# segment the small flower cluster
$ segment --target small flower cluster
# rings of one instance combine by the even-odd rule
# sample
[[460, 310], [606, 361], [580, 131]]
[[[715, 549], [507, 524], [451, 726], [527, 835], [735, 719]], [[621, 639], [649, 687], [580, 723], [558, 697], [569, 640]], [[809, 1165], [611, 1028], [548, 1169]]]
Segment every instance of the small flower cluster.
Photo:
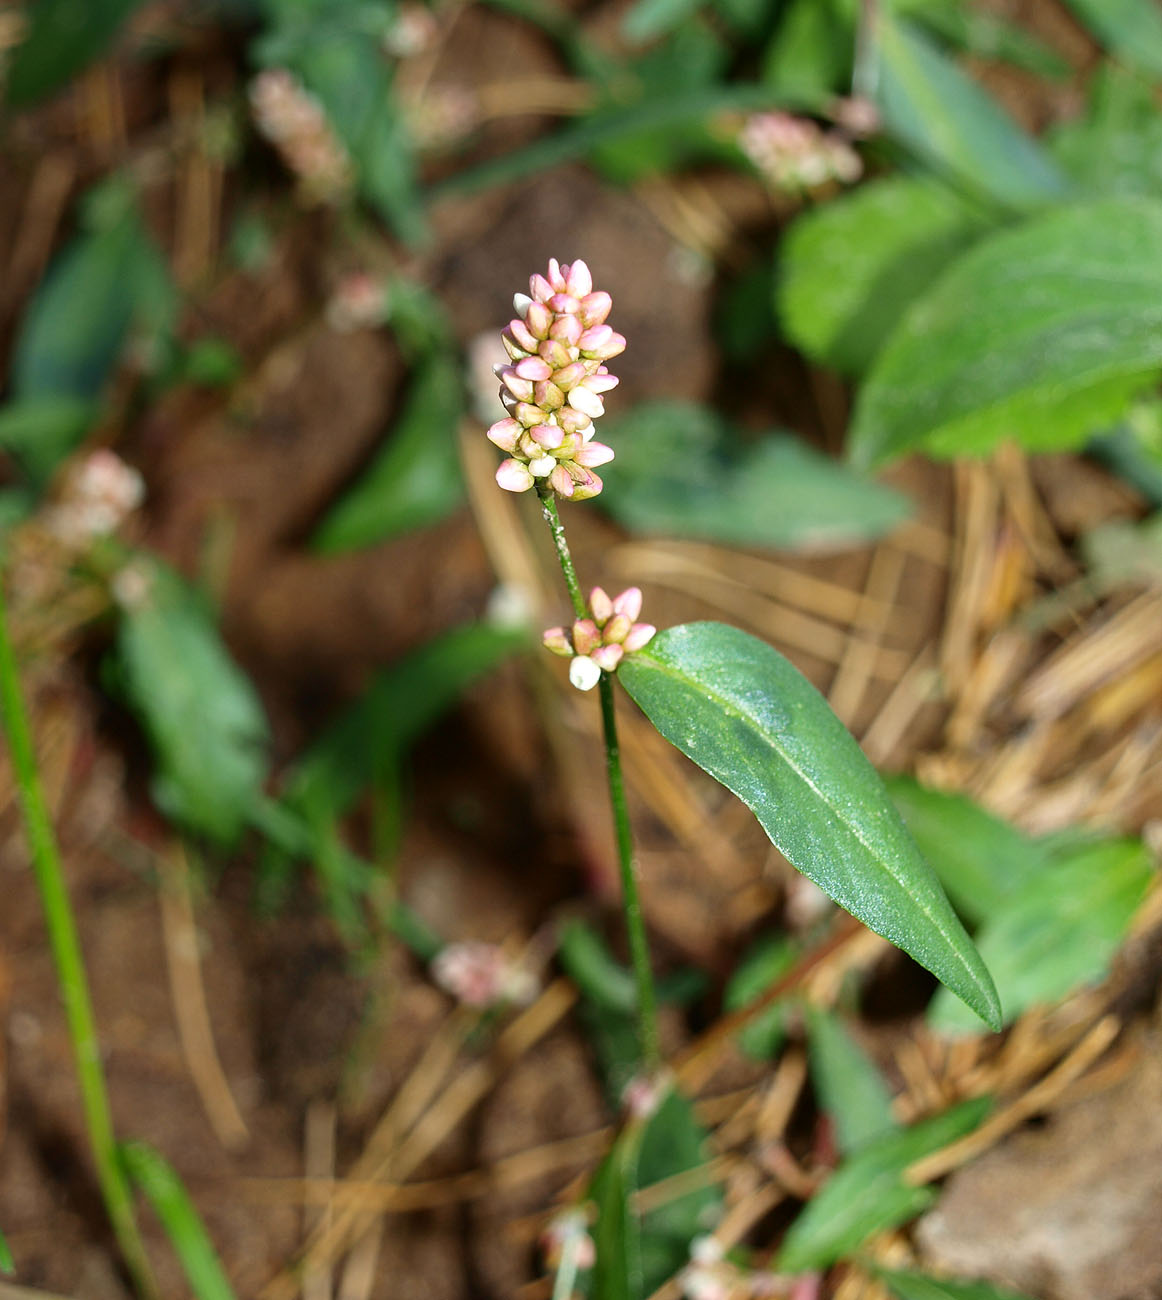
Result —
[[862, 173], [862, 160], [846, 139], [837, 133], [826, 131], [812, 120], [778, 112], [766, 112], [752, 115], [745, 121], [738, 135], [738, 145], [769, 185], [778, 190], [794, 192], [812, 188], [831, 180], [852, 184]]
[[527, 970], [513, 962], [499, 946], [478, 941], [467, 941], [448, 944], [438, 953], [431, 965], [432, 976], [436, 983], [465, 1006], [482, 1009], [505, 1003], [523, 1004], [531, 1001], [537, 993], [536, 980]]
[[636, 621], [641, 613], [642, 595], [641, 590], [633, 586], [611, 599], [601, 587], [594, 587], [589, 596], [589, 617], [575, 620], [571, 628], [555, 627], [544, 631], [543, 643], [552, 653], [571, 658], [569, 679], [578, 690], [587, 691], [597, 684], [603, 671], [614, 672], [625, 655], [642, 649], [653, 638], [657, 629], [653, 625]]
[[288, 167], [298, 177], [304, 198], [311, 202], [335, 202], [350, 190], [354, 179], [351, 158], [333, 130], [320, 103], [291, 72], [283, 68], [269, 68], [259, 74], [250, 85], [250, 100], [255, 122], [261, 132], [277, 149]]
[[747, 1271], [727, 1259], [721, 1242], [713, 1236], [695, 1237], [690, 1246], [690, 1262], [680, 1273], [678, 1279], [684, 1300], [740, 1300], [744, 1297], [766, 1300], [819, 1300], [821, 1279], [820, 1274], [805, 1274], [795, 1278], [763, 1271]]
[[574, 1268], [579, 1271], [591, 1269], [596, 1261], [596, 1250], [594, 1241], [588, 1230], [588, 1223], [585, 1213], [581, 1209], [573, 1208], [561, 1212], [550, 1221], [540, 1239], [540, 1244], [549, 1268], [557, 1269], [562, 1265], [567, 1251], [571, 1248]]
[[605, 322], [613, 304], [609, 293], [594, 290], [590, 270], [581, 259], [564, 265], [551, 258], [546, 277], [535, 273], [530, 280], [530, 295], [516, 294], [513, 303], [517, 314], [501, 337], [511, 363], [495, 368], [502, 385], [499, 395], [509, 415], [489, 428], [487, 437], [509, 456], [497, 469], [496, 482], [507, 491], [523, 492], [544, 480], [557, 495], [579, 501], [599, 494], [603, 484], [592, 468], [613, 459], [613, 449], [593, 440], [593, 421], [604, 413], [603, 394], [619, 383], [603, 363], [624, 351], [627, 341]]
[[100, 449], [93, 452], [66, 477], [60, 501], [46, 512], [45, 525], [62, 542], [71, 548], [82, 549], [97, 538], [114, 532], [131, 512], [143, 502], [146, 487], [140, 474], [109, 449]]

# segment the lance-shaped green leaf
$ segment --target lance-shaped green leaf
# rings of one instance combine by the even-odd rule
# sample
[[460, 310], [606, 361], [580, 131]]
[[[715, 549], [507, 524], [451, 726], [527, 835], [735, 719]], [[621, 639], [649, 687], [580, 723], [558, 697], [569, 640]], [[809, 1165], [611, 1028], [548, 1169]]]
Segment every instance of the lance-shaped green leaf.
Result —
[[1066, 0], [1068, 7], [1114, 55], [1127, 64], [1155, 77], [1162, 76], [1162, 17], [1155, 0]]
[[14, 1261], [9, 1246], [2, 1233], [0, 1233], [0, 1272], [9, 1273], [13, 1272], [15, 1267]]
[[934, 1278], [923, 1274], [875, 1268], [875, 1276], [900, 1300], [1029, 1300], [1029, 1297], [984, 1282]]
[[1092, 430], [1115, 423], [1134, 395], [1154, 382], [1162, 363], [1162, 202], [1126, 197], [1075, 204], [986, 239], [958, 260], [910, 309], [875, 362], [858, 400], [849, 449], [855, 463], [867, 466], [916, 449], [943, 456], [984, 453], [1008, 437], [1034, 450], [1066, 447], [1083, 441]]
[[112, 41], [122, 23], [142, 0], [38, 0], [27, 8], [28, 32], [12, 54], [4, 96], [10, 106], [23, 107], [55, 91], [101, 54]]
[[933, 873], [919, 853], [873, 767], [819, 693], [779, 652], [741, 630], [716, 623], [699, 623], [669, 628], [622, 664], [618, 675], [631, 696], [664, 737], [736, 794], [753, 810], [770, 838], [792, 864], [862, 922], [913, 956], [991, 1025], [1000, 1023], [1000, 1007], [990, 976]]
[[789, 1228], [776, 1260], [777, 1270], [788, 1273], [824, 1268], [855, 1251], [870, 1236], [913, 1218], [933, 1202], [935, 1195], [928, 1187], [912, 1185], [905, 1177], [906, 1169], [914, 1162], [975, 1130], [991, 1106], [989, 1097], [973, 1099], [900, 1132], [891, 1133], [873, 1141], [838, 1168]]
[[891, 1097], [882, 1075], [834, 1013], [817, 1007], [808, 1006], [806, 1011], [811, 1075], [822, 1107], [833, 1121], [840, 1151], [850, 1154], [898, 1127], [891, 1110]]

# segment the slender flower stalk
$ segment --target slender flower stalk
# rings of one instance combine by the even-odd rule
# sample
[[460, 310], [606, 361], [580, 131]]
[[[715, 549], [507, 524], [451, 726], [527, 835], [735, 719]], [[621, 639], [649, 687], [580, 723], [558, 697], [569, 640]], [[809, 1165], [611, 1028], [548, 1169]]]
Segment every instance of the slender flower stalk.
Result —
[[641, 608], [641, 592], [633, 587], [612, 600], [598, 587], [585, 602], [556, 502], [559, 496], [579, 502], [599, 494], [603, 484], [592, 468], [613, 459], [613, 449], [593, 441], [594, 422], [604, 411], [603, 395], [618, 383], [604, 363], [623, 352], [627, 342], [605, 322], [613, 305], [609, 293], [594, 290], [591, 273], [584, 261], [562, 264], [551, 258], [546, 276], [532, 275], [529, 295], [515, 295], [516, 316], [501, 336], [511, 364], [497, 367], [501, 399], [508, 416], [490, 427], [487, 437], [508, 456], [495, 475], [499, 486], [510, 491], [537, 490], [575, 616], [572, 629], [552, 628], [545, 633], [546, 648], [570, 659], [570, 679], [579, 690], [600, 686], [606, 766], [616, 835], [626, 925], [636, 985], [640, 1052], [647, 1069], [656, 1069], [660, 1059], [655, 993], [647, 938], [635, 873], [633, 847], [617, 733], [612, 677], [624, 655], [644, 647], [656, 629], [636, 621]]
[[81, 949], [52, 825], [42, 791], [10, 637], [3, 593], [0, 589], [0, 709], [19, 791], [30, 852], [76, 1061], [85, 1119], [102, 1197], [125, 1263], [141, 1296], [155, 1297], [158, 1293], [134, 1215], [133, 1196], [117, 1152], [97, 1034]]

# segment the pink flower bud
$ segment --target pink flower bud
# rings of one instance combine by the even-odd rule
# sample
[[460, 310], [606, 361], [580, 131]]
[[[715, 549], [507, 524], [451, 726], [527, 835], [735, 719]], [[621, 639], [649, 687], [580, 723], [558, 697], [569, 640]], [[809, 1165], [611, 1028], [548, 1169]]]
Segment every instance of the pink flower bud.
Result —
[[585, 381], [585, 387], [598, 394], [611, 390], [619, 384], [619, 378], [606, 372], [598, 372], [588, 377]]
[[601, 291], [587, 293], [581, 298], [579, 315], [581, 324], [586, 328], [603, 323], [610, 313], [612, 306], [612, 298], [607, 292]]
[[556, 290], [546, 278], [538, 273], [534, 273], [530, 278], [530, 294], [535, 301], [542, 304], [546, 303]]
[[529, 436], [541, 449], [550, 451], [558, 449], [564, 440], [564, 432], [559, 426], [546, 424], [533, 427], [529, 432]]
[[626, 339], [620, 334], [613, 331], [611, 339], [599, 346], [592, 347], [587, 350], [589, 356], [604, 361], [619, 355], [626, 349]]
[[581, 321], [575, 316], [559, 316], [554, 320], [549, 330], [549, 337], [570, 347], [575, 347], [584, 330]]
[[527, 295], [518, 292], [514, 294], [513, 301], [513, 308], [519, 318], [523, 321], [533, 300]]
[[654, 625], [643, 623], [634, 623], [624, 641], [623, 645], [627, 653], [631, 653], [640, 650], [652, 640], [657, 630]]
[[531, 356], [522, 360], [514, 367], [516, 375], [525, 380], [534, 382], [547, 379], [552, 375], [552, 369], [541, 357]]
[[612, 337], [614, 332], [609, 325], [604, 323], [589, 328], [584, 331], [578, 341], [577, 345], [584, 355], [590, 353], [609, 341]]
[[576, 315], [580, 309], [580, 305], [577, 299], [566, 293], [557, 293], [548, 299], [547, 305], [553, 312], [566, 315]]
[[554, 258], [549, 258], [547, 279], [554, 289], [559, 292], [564, 291], [566, 284], [566, 277], [568, 273], [568, 265], [563, 266]]
[[572, 498], [575, 493], [575, 484], [565, 465], [558, 463], [549, 476], [549, 483], [559, 495], [566, 498]]
[[543, 340], [549, 337], [549, 330], [553, 320], [553, 314], [543, 302], [537, 301], [530, 306], [525, 321], [529, 331], [536, 339]]
[[570, 364], [572, 358], [568, 349], [563, 343], [550, 339], [539, 344], [537, 350], [539, 355], [549, 366], [552, 371], [556, 371]]
[[534, 402], [544, 410], [555, 411], [563, 405], [565, 400], [565, 393], [550, 379], [545, 379], [536, 383], [534, 387]]
[[591, 418], [587, 414], [568, 403], [556, 413], [557, 422], [565, 429], [568, 434], [583, 434], [592, 424]]
[[594, 620], [599, 627], [603, 627], [606, 622], [613, 614], [613, 604], [610, 598], [603, 588], [597, 586], [592, 589], [589, 595], [588, 605]]
[[517, 342], [505, 331], [501, 336], [502, 344], [511, 361], [518, 361], [527, 355], [525, 350], [521, 348]]
[[578, 464], [588, 468], [593, 468], [609, 462], [614, 458], [614, 450], [609, 446], [592, 440], [578, 449], [573, 458]]
[[568, 405], [594, 419], [599, 418], [604, 412], [604, 407], [601, 397], [585, 387], [579, 386], [572, 389], [568, 395]]
[[518, 401], [528, 402], [532, 399], [534, 390], [532, 382], [517, 375], [514, 369], [506, 368], [500, 376], [502, 383]]
[[558, 468], [558, 463], [552, 454], [545, 453], [530, 460], [528, 468], [533, 476], [540, 479], [547, 478]]
[[545, 630], [543, 634], [543, 646], [553, 653], [563, 657], [571, 657], [574, 653], [567, 629], [563, 627], [554, 627]]
[[569, 668], [569, 679], [576, 689], [583, 691], [591, 690], [599, 682], [601, 675], [601, 670], [591, 657], [579, 656], [571, 660]]
[[516, 419], [527, 429], [544, 422], [544, 412], [538, 407], [528, 402], [517, 402], [512, 412]]
[[511, 454], [516, 450], [517, 441], [520, 436], [522, 428], [520, 422], [511, 418], [498, 421], [487, 430], [486, 436], [500, 449]]
[[524, 492], [534, 485], [534, 478], [528, 467], [520, 461], [511, 458], [503, 461], [496, 471], [496, 481], [501, 488], [513, 492]]
[[587, 377], [585, 362], [577, 361], [565, 365], [555, 371], [553, 375], [553, 381], [561, 391], [566, 393]]
[[623, 647], [618, 644], [608, 644], [598, 647], [590, 656], [597, 665], [606, 672], [614, 672], [624, 655]]
[[572, 641], [575, 651], [581, 655], [588, 655], [602, 644], [601, 634], [597, 624], [593, 619], [576, 619], [572, 626]]
[[516, 449], [520, 456], [532, 460], [537, 458], [544, 454], [544, 450], [531, 436], [530, 431], [525, 430], [518, 440]]
[[[576, 501], [583, 501], [599, 495], [603, 489], [603, 483], [599, 476], [584, 468], [577, 466], [576, 462], [572, 462], [572, 474], [574, 481], [574, 487], [572, 499]], [[578, 479], [578, 473], [585, 477]]]
[[535, 353], [538, 346], [538, 340], [529, 329], [524, 320], [513, 319], [510, 323], [506, 332], [517, 345], [521, 348], [524, 353]]
[[603, 639], [606, 644], [619, 644], [623, 642], [631, 629], [631, 620], [624, 614], [616, 613], [609, 620], [603, 629]]
[[591, 293], [593, 284], [592, 275], [587, 265], [583, 260], [577, 259], [569, 267], [566, 275], [565, 284], [566, 292], [575, 297], [580, 299]]
[[632, 622], [638, 619], [642, 610], [643, 598], [640, 588], [635, 586], [627, 589], [618, 594], [613, 601], [613, 609], [619, 614], [623, 614]]

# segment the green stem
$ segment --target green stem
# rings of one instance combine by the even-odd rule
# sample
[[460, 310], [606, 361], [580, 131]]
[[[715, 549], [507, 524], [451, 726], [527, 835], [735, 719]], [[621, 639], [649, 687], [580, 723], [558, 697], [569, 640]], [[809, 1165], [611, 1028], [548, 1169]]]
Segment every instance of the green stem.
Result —
[[80, 945], [51, 822], [42, 790], [10, 638], [3, 593], [0, 589], [0, 705], [21, 800], [27, 837], [75, 1057], [85, 1119], [101, 1192], [121, 1254], [140, 1294], [154, 1298], [158, 1293], [134, 1216], [133, 1195], [118, 1157], [95, 1024]]
[[615, 822], [624, 911], [631, 958], [636, 980], [640, 1047], [645, 1065], [653, 1070], [660, 1062], [656, 1001], [648, 942], [634, 868], [632, 833], [627, 808], [616, 722], [612, 677], [603, 671], [599, 684], [604, 731], [607, 775]]
[[[651, 1069], [660, 1063], [656, 1002], [648, 943], [634, 868], [632, 832], [628, 814], [617, 730], [612, 678], [603, 671], [599, 682], [608, 783], [615, 826], [623, 899], [623, 908], [636, 984], [640, 1048], [644, 1064]], [[553, 491], [538, 488], [545, 518], [550, 528], [560, 565], [576, 616], [581, 619], [588, 615]]]

